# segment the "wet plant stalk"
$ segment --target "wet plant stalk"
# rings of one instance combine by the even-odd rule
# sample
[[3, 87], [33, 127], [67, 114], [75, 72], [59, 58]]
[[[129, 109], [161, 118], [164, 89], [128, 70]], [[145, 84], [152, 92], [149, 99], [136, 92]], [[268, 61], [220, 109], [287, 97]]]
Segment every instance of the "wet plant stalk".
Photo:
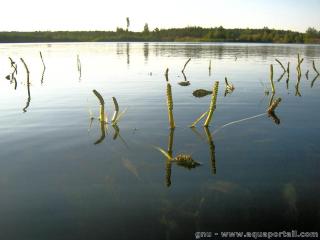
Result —
[[105, 103], [103, 98], [99, 92], [95, 90], [93, 90], [93, 92], [98, 99], [100, 103], [100, 116], [99, 118], [101, 122], [106, 122], [105, 119], [105, 109], [104, 105]]
[[27, 74], [27, 87], [28, 97], [26, 105], [23, 109], [23, 112], [26, 112], [31, 100], [30, 85], [30, 81], [29, 77], [30, 73], [26, 63], [25, 62], [23, 58], [20, 58], [20, 59], [24, 66], [26, 70]]
[[267, 111], [269, 114], [275, 112], [273, 111], [277, 108], [281, 101], [281, 98], [277, 98], [279, 99], [274, 100], [267, 110]]
[[274, 60], [277, 61], [283, 70], [285, 73], [286, 71], [286, 70], [281, 62], [277, 59]]
[[183, 74], [184, 72], [184, 71], [187, 65], [191, 60], [191, 58], [189, 58], [185, 64], [182, 70]]
[[273, 66], [271, 63], [270, 68], [270, 80], [273, 94], [274, 92], [275, 94], [275, 89], [273, 79]]
[[119, 106], [117, 101], [115, 97], [112, 97], [115, 108], [115, 109], [111, 122], [112, 120], [112, 124], [116, 124], [116, 121], [118, 117], [119, 111]]
[[171, 86], [168, 82], [167, 87], [167, 92], [166, 90], [167, 99], [167, 104], [168, 114], [170, 129], [174, 129], [175, 128], [175, 124], [173, 114], [173, 102]]
[[219, 83], [217, 80], [214, 85], [213, 90], [211, 101], [209, 108], [208, 114], [206, 120], [204, 124], [204, 127], [208, 127], [210, 123], [214, 112], [216, 108], [216, 102], [218, 93]]
[[168, 75], [169, 69], [168, 67], [165, 72], [165, 76], [167, 83], [169, 80]]

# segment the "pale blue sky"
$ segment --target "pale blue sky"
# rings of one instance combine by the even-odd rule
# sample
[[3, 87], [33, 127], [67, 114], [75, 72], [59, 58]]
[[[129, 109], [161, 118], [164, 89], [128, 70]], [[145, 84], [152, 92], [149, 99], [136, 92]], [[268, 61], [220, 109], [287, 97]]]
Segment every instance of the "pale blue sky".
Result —
[[260, 28], [267, 26], [270, 28], [296, 30], [303, 32], [310, 26], [320, 30], [320, 0], [201, 0], [163, 0], [159, 1], [149, 0], [119, 0], [115, 1], [101, 0], [57, 0], [53, 1], [41, 0], [20, 0], [10, 1], [6, 0], [1, 3], [0, 26], [0, 31], [12, 31], [57, 30], [115, 30], [117, 26], [125, 28], [126, 24], [125, 18], [128, 16], [131, 22], [130, 30], [137, 31], [142, 30], [145, 23], [148, 22], [150, 30], [156, 27], [163, 28], [193, 26], [213, 27], [222, 25], [226, 28]]

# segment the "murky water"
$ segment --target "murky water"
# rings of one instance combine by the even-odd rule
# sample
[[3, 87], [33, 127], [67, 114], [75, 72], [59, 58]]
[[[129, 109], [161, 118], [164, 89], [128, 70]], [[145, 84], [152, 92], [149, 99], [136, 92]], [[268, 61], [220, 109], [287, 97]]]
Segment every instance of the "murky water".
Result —
[[[0, 239], [193, 239], [195, 231], [237, 231], [288, 230], [313, 231], [320, 228], [319, 176], [320, 158], [320, 81], [312, 67], [313, 59], [320, 71], [320, 45], [214, 44], [126, 43], [84, 43], [74, 44], [0, 44]], [[191, 93], [197, 89], [211, 90], [215, 80], [220, 81], [217, 108], [210, 128], [205, 130], [200, 122], [194, 130], [187, 127], [209, 108], [211, 96], [196, 98]], [[116, 96], [121, 110], [127, 109], [116, 129], [108, 124], [103, 135], [99, 121], [99, 103], [93, 92], [95, 88], [104, 97], [107, 114], [110, 120], [114, 109], [112, 97]], [[166, 82], [164, 73], [169, 67], [169, 81], [172, 87], [176, 130], [170, 132], [166, 103]], [[168, 160], [158, 149], [171, 150], [173, 158], [182, 153], [191, 155], [201, 166], [189, 169]], [[280, 96], [282, 100], [276, 111], [276, 119], [264, 114], [272, 97], [269, 76], [269, 64], [274, 64], [275, 100]], [[5, 78], [13, 71], [8, 56], [17, 64], [16, 83]], [[304, 58], [300, 82], [296, 70], [298, 52]], [[286, 66], [290, 61], [290, 79], [286, 74], [280, 79], [283, 72], [275, 57]], [[235, 90], [225, 96], [225, 76], [235, 86]], [[188, 58], [192, 58], [185, 70], [188, 86], [179, 85], [184, 79], [181, 70]], [[31, 72], [28, 85], [25, 67], [20, 60], [22, 56]], [[77, 54], [81, 63], [81, 73], [77, 67]], [[46, 68], [42, 64], [39, 52], [41, 50]], [[90, 121], [89, 108], [96, 119]], [[208, 68], [210, 59], [212, 65], [210, 74]], [[309, 70], [308, 79], [304, 74]]]

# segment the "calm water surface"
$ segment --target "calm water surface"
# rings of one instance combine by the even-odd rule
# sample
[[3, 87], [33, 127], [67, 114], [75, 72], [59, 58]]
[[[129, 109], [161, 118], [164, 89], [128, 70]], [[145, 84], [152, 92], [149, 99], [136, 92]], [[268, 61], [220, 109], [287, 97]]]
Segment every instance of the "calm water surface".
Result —
[[[0, 44], [0, 188], [0, 239], [191, 239], [196, 231], [273, 231], [284, 230], [315, 231], [320, 229], [320, 189], [319, 179], [320, 157], [320, 77], [316, 79], [312, 66], [313, 59], [320, 71], [320, 45], [206, 44], [134, 43], [82, 43], [78, 44]], [[99, 117], [99, 102], [91, 91], [97, 89], [105, 99], [107, 113], [110, 119], [114, 110], [112, 96], [116, 96], [121, 110], [128, 108], [118, 126], [118, 130], [108, 125], [104, 138], [97, 118], [90, 123], [89, 108], [95, 117]], [[219, 95], [213, 121], [208, 132], [200, 124], [193, 130], [187, 127], [208, 108], [211, 96], [196, 99], [191, 93], [198, 88], [211, 90], [215, 80], [220, 81]], [[190, 170], [168, 161], [156, 147], [167, 149], [172, 141], [173, 156], [183, 153], [188, 154], [203, 165]], [[252, 117], [265, 112], [272, 96], [269, 78], [269, 64], [274, 64], [275, 98], [281, 97], [282, 101], [276, 110], [277, 122], [267, 115]], [[169, 131], [166, 104], [166, 84], [164, 72], [169, 67], [169, 80], [172, 86], [176, 127], [174, 131]], [[8, 56], [18, 64], [17, 86], [5, 78], [12, 70]], [[286, 65], [290, 61], [290, 79], [286, 74], [278, 81], [282, 73], [281, 66], [274, 61], [276, 57]], [[179, 82], [184, 81], [181, 69], [188, 58], [192, 58], [185, 71], [189, 86], [179, 86]], [[225, 96], [224, 76], [236, 86], [234, 92]], [[303, 58], [301, 81], [296, 75], [297, 53]], [[28, 91], [27, 76], [20, 57], [24, 59], [30, 69], [30, 83]], [[38, 52], [41, 50], [46, 67], [45, 72]], [[81, 77], [77, 68], [77, 54], [81, 62]], [[245, 118], [250, 118], [227, 126], [220, 126]], [[211, 75], [208, 70], [210, 59], [212, 63]], [[309, 73], [308, 80], [305, 75], [308, 69]]]

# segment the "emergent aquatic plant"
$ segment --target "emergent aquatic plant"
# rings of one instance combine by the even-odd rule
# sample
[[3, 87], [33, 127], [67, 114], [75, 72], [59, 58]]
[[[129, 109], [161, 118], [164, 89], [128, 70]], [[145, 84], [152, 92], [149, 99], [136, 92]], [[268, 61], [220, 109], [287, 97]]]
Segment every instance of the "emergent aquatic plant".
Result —
[[167, 88], [166, 92], [167, 98], [167, 104], [168, 116], [170, 129], [174, 129], [175, 128], [175, 124], [173, 114], [173, 103], [172, 92], [170, 83], [167, 83]]
[[154, 147], [158, 150], [166, 157], [166, 175], [165, 177], [166, 181], [166, 185], [168, 188], [171, 184], [171, 180], [172, 164], [174, 163], [178, 165], [186, 168], [190, 170], [191, 169], [201, 165], [201, 164], [195, 161], [190, 154], [186, 154], [182, 153], [179, 154], [174, 157], [173, 154], [174, 131], [174, 130], [175, 129], [170, 129], [168, 143], [168, 150], [166, 151], [163, 149], [159, 147]]
[[286, 70], [281, 62], [277, 59], [274, 60], [277, 61], [283, 70], [285, 73], [286, 71]]
[[297, 69], [298, 77], [299, 78], [301, 78], [301, 65], [304, 59], [302, 59], [304, 58], [300, 59], [300, 54], [298, 54], [298, 63], [296, 69]]
[[216, 81], [213, 88], [212, 92], [212, 96], [209, 108], [209, 110], [204, 113], [192, 123], [189, 127], [195, 127], [196, 124], [202, 119], [206, 116], [207, 116], [206, 121], [205, 119], [204, 127], [208, 127], [209, 125], [216, 107], [216, 102], [218, 93], [219, 83], [220, 82]]
[[26, 106], [23, 108], [23, 112], [27, 112], [27, 107], [28, 109], [31, 100], [30, 85], [29, 75], [30, 73], [26, 63], [25, 62], [23, 58], [20, 58], [20, 59], [24, 66], [26, 70], [27, 74], [27, 90], [28, 96]]
[[204, 124], [205, 127], [208, 127], [210, 123], [214, 112], [216, 108], [216, 103], [218, 92], [219, 83], [220, 82], [216, 81], [213, 88], [212, 95], [211, 103], [210, 104], [208, 113], [207, 118]]
[[270, 80], [271, 84], [272, 92], [275, 93], [275, 89], [273, 79], [273, 66], [271, 63], [270, 68]]
[[182, 73], [184, 73], [184, 71], [187, 65], [191, 60], [191, 58], [189, 58], [184, 65], [183, 70], [182, 68]]
[[225, 81], [226, 87], [224, 96], [228, 95], [226, 94], [231, 94], [233, 92], [235, 88], [233, 84], [228, 82], [227, 77], [225, 77]]

